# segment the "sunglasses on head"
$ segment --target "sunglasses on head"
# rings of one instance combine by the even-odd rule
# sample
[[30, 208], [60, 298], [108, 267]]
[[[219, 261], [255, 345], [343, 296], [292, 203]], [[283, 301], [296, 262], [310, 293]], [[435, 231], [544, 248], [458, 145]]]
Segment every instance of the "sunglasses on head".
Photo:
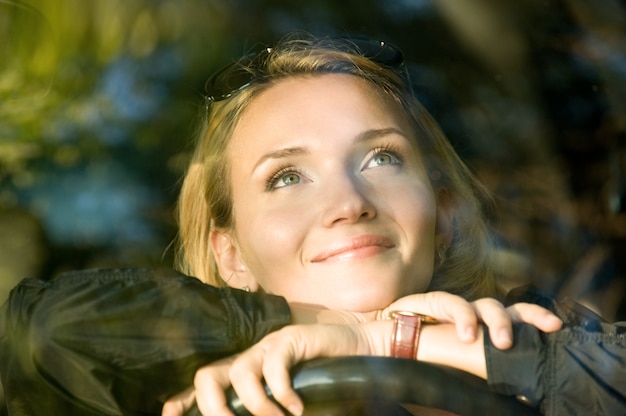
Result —
[[[264, 64], [273, 51], [271, 47], [265, 47], [259, 51], [245, 55], [237, 61], [226, 66], [215, 73], [205, 82], [205, 98], [207, 103], [220, 101], [228, 98], [249, 85], [254, 81], [262, 78], [262, 69]], [[332, 38], [327, 42], [319, 42], [320, 49], [326, 47], [330, 50], [337, 50], [361, 55], [379, 64], [396, 69], [402, 68], [404, 64], [404, 55], [398, 48], [386, 42], [361, 38]]]

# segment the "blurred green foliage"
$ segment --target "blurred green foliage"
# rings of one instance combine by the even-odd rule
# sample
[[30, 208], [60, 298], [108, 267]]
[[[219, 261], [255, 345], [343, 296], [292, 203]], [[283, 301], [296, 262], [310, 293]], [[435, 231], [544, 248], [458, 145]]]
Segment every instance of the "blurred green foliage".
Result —
[[[603, 238], [626, 235], [615, 218], [621, 210], [623, 171], [620, 158], [626, 126], [625, 6], [616, 0], [594, 3], [582, 0], [500, 2], [495, 0], [348, 0], [344, 1], [218, 0], [0, 0], [0, 234], [5, 242], [0, 251], [24, 266], [33, 255], [32, 266], [19, 269], [0, 257], [0, 283], [28, 274], [45, 278], [67, 268], [170, 265], [172, 252], [166, 250], [176, 231], [173, 212], [179, 179], [185, 170], [201, 105], [203, 81], [210, 73], [260, 42], [269, 43], [294, 29], [320, 34], [357, 33], [392, 41], [403, 49], [410, 64], [417, 93], [438, 119], [461, 154], [495, 193], [504, 213], [497, 227], [514, 257], [527, 259], [529, 272], [543, 287], [556, 288], [561, 277], [572, 272], [574, 260]], [[33, 226], [18, 226], [17, 218], [30, 217]]]

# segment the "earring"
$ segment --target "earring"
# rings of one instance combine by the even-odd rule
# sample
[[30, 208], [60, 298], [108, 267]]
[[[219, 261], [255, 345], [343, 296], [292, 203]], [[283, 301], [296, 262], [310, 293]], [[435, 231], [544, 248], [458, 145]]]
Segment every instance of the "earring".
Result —
[[250, 287], [248, 286], [244, 286], [243, 285], [242, 290], [246, 292], [250, 292]]
[[437, 266], [441, 266], [444, 262], [446, 257], [448, 247], [444, 244], [441, 244], [436, 250], [435, 257], [435, 261]]

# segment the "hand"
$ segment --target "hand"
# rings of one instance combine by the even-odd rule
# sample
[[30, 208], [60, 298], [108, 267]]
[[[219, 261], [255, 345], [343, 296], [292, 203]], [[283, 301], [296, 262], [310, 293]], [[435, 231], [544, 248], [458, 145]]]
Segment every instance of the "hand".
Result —
[[[192, 407], [198, 396], [198, 408], [204, 415], [231, 415], [226, 402], [225, 391], [231, 384], [231, 378], [238, 381], [240, 376], [232, 375], [237, 373], [237, 366], [231, 369], [235, 356], [211, 363], [197, 371], [194, 382], [195, 388], [190, 388], [169, 398], [162, 408], [162, 416], [181, 416]], [[355, 324], [375, 321], [382, 311], [376, 311], [368, 313], [329, 310], [301, 304], [290, 304], [293, 323], [304, 324], [324, 323], [329, 324], [340, 324], [346, 328]], [[267, 400], [265, 392], [260, 385], [261, 376], [251, 379], [252, 390]], [[281, 336], [265, 339], [254, 347], [263, 347], [274, 341], [286, 345], [282, 340]], [[295, 364], [294, 358], [288, 360], [284, 353], [277, 351], [277, 356]], [[245, 353], [257, 353], [256, 357], [258, 362], [258, 350], [253, 347]], [[243, 364], [238, 364], [239, 367], [247, 368], [246, 360], [242, 360]], [[289, 369], [292, 364], [287, 367], [283, 363], [281, 368]], [[244, 397], [249, 397], [244, 386]], [[288, 374], [285, 382], [291, 384]], [[329, 325], [328, 330], [337, 329]], [[294, 394], [298, 404], [300, 399]], [[314, 324], [307, 327], [314, 328]], [[331, 334], [322, 336], [336, 336]]]
[[[198, 370], [195, 377], [195, 383], [199, 387], [203, 397], [207, 397], [214, 401], [211, 405], [217, 409], [226, 409], [227, 412], [222, 414], [230, 414], [228, 410], [224, 391], [230, 384], [228, 373], [232, 363], [238, 356], [232, 356], [212, 363]], [[162, 416], [183, 416], [185, 412], [191, 408], [196, 401], [196, 391], [193, 386], [169, 398], [162, 408]], [[203, 413], [206, 414], [214, 414], [212, 413]]]
[[289, 370], [296, 363], [323, 356], [370, 355], [386, 355], [393, 325], [392, 321], [388, 321], [362, 323], [357, 325], [327, 324], [291, 325], [268, 335], [256, 344], [237, 356], [218, 361], [197, 371], [194, 382], [195, 392], [191, 389], [170, 398], [163, 408], [162, 416], [180, 416], [192, 406], [195, 397], [200, 412], [204, 415], [232, 415], [227, 406], [224, 392], [231, 384], [247, 409], [254, 415], [283, 415], [279, 407], [267, 397], [261, 380], [265, 380], [275, 399], [294, 416], [302, 413], [303, 405], [300, 399], [292, 388]]
[[494, 345], [500, 349], [510, 348], [513, 344], [512, 322], [520, 322], [530, 324], [545, 332], [553, 332], [561, 329], [562, 321], [550, 311], [538, 305], [526, 303], [518, 303], [506, 308], [499, 302], [492, 298], [482, 298], [470, 303], [461, 297], [444, 292], [430, 292], [406, 296], [394, 302], [382, 311], [377, 319], [385, 319], [392, 310], [405, 310], [433, 316], [443, 323], [455, 323], [458, 338], [465, 342], [472, 342], [476, 339], [479, 322], [483, 322], [489, 329], [489, 335]]

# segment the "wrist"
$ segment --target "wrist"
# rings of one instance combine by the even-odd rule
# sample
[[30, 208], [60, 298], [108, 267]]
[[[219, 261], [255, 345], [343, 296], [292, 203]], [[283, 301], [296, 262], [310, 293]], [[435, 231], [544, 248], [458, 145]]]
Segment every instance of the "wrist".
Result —
[[391, 356], [398, 358], [417, 359], [417, 354], [422, 326], [429, 324], [434, 324], [439, 323], [435, 318], [425, 315], [409, 311], [393, 311], [388, 315], [393, 319], [394, 323], [393, 331], [391, 341]]
[[486, 379], [486, 364], [483, 340], [484, 333], [480, 325], [478, 331], [475, 341], [467, 342], [462, 341], [458, 338], [454, 324], [440, 324], [438, 325], [428, 325], [423, 327], [420, 344], [417, 354], [417, 359], [421, 361], [453, 367], [470, 373]]

